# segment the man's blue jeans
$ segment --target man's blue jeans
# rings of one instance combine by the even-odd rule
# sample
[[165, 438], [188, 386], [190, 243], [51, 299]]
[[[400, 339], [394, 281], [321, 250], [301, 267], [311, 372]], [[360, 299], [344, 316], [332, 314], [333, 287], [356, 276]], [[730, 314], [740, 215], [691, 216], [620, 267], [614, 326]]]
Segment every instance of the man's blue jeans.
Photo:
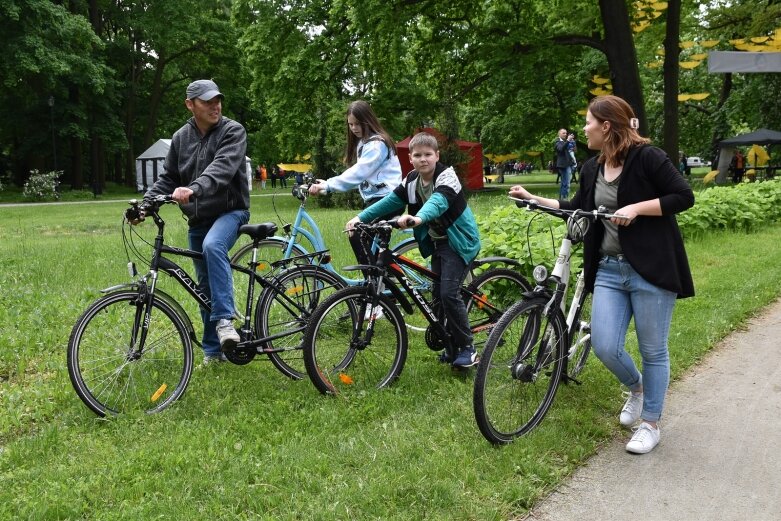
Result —
[[233, 281], [229, 261], [228, 252], [236, 242], [239, 227], [249, 221], [249, 210], [235, 210], [223, 214], [212, 223], [191, 227], [188, 234], [190, 249], [203, 252], [204, 260], [194, 260], [195, 267], [200, 289], [211, 298], [211, 315], [202, 307], [201, 314], [204, 325], [202, 344], [205, 356], [220, 355], [220, 345], [216, 330], [216, 322], [221, 319], [231, 319], [234, 314]]
[[560, 167], [558, 168], [560, 175], [560, 186], [559, 199], [568, 199], [569, 195], [569, 190], [573, 169], [572, 165], [567, 167]]
[[[592, 343], [595, 354], [622, 384], [633, 390], [643, 387], [644, 399], [641, 419], [654, 422], [660, 419], [669, 382], [669, 365], [668, 336], [676, 294], [651, 284], [641, 277], [622, 256], [614, 257], [604, 257], [600, 260], [596, 280], [591, 313]], [[643, 375], [638, 371], [632, 358], [625, 349], [625, 339], [629, 323], [633, 316], [642, 363]]]

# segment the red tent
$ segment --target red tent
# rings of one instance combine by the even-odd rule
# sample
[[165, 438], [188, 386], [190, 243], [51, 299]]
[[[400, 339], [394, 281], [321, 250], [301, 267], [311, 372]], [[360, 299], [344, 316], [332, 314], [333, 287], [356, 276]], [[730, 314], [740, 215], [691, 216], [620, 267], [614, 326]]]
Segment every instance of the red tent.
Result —
[[[461, 165], [466, 171], [466, 187], [470, 190], [478, 190], [483, 188], [483, 152], [481, 143], [464, 141], [458, 140], [457, 142], [460, 150], [468, 154], [469, 158], [466, 162]], [[409, 143], [412, 137], [408, 137], [397, 143], [397, 151], [402, 170], [404, 176], [413, 169], [409, 157]], [[445, 137], [438, 131], [432, 128], [423, 128], [417, 130], [420, 132], [426, 132], [431, 134], [436, 137], [441, 147], [445, 141]]]

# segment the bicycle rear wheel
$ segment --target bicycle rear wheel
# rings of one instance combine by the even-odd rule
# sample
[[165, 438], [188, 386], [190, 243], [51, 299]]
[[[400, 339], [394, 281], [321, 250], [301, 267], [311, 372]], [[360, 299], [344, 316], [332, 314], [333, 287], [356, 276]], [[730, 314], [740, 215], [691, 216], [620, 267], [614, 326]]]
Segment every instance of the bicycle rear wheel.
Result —
[[306, 376], [302, 350], [306, 325], [316, 307], [327, 297], [337, 290], [347, 286], [342, 279], [330, 272], [317, 266], [307, 265], [294, 267], [281, 273], [269, 281], [271, 285], [265, 288], [260, 297], [256, 308], [255, 323], [257, 338], [279, 337], [268, 340], [264, 345], [264, 349], [281, 349], [281, 351], [268, 353], [268, 357], [276, 368], [288, 377], [297, 380]]
[[[341, 290], [327, 298], [315, 311], [310, 320], [304, 342], [304, 358], [307, 372], [315, 387], [323, 394], [355, 395], [390, 385], [401, 374], [407, 355], [407, 334], [404, 322], [394, 302], [385, 296], [379, 298], [378, 308], [370, 309], [371, 296], [367, 287], [354, 287]], [[368, 319], [369, 314], [377, 317], [373, 321]]]
[[532, 290], [531, 286], [524, 276], [513, 270], [506, 268], [494, 268], [484, 272], [470, 282], [462, 292], [465, 299], [467, 311], [474, 338], [473, 342], [476, 348], [480, 349], [484, 347], [491, 330], [508, 308], [519, 299], [523, 292]]
[[552, 404], [561, 378], [565, 353], [566, 323], [560, 311], [555, 309], [550, 317], [544, 314], [547, 299], [522, 300], [510, 307], [492, 330], [478, 366], [473, 397], [474, 414], [479, 428], [485, 438], [495, 444], [507, 443], [533, 429], [542, 420]]
[[136, 352], [144, 308], [137, 291], [121, 291], [101, 297], [85, 311], [73, 327], [68, 344], [67, 361], [69, 376], [78, 396], [92, 411], [101, 416], [140, 411], [155, 413], [169, 406], [183, 394], [189, 382], [193, 366], [192, 344], [187, 327], [180, 316], [165, 302], [157, 298], [153, 300], [148, 334], [142, 352]]

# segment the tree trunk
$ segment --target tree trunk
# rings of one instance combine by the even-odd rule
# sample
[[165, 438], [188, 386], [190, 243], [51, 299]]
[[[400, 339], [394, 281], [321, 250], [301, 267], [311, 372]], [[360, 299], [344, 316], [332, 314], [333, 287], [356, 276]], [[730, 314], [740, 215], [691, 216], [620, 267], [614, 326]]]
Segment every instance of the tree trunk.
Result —
[[642, 88], [633, 37], [626, 2], [622, 0], [600, 0], [599, 5], [605, 32], [605, 51], [611, 73], [613, 92], [631, 105], [640, 123], [640, 133], [648, 136], [648, 124], [645, 113]]
[[666, 15], [666, 34], [664, 44], [665, 53], [663, 69], [664, 83], [664, 95], [663, 148], [674, 163], [678, 165], [679, 153], [679, 131], [678, 102], [679, 80], [679, 59], [680, 49], [679, 45], [681, 0], [669, 0]]
[[[71, 159], [71, 166], [70, 173], [71, 185], [73, 189], [78, 190], [83, 188], [84, 178], [82, 150], [83, 145], [81, 139], [75, 136], [70, 137]], [[78, 88], [74, 87], [69, 87], [69, 103], [73, 106], [79, 106], [80, 98]], [[84, 123], [80, 121], [73, 121], [74, 126], [79, 127]]]

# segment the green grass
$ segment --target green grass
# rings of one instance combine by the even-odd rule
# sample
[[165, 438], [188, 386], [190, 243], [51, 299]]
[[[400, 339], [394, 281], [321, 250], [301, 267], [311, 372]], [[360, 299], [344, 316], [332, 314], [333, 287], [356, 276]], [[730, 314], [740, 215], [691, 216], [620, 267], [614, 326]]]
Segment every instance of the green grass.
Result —
[[[472, 374], [463, 377], [437, 364], [419, 334], [412, 333], [409, 357], [402, 377], [391, 389], [348, 400], [321, 397], [308, 381], [290, 382], [265, 361], [242, 366], [224, 365], [197, 370], [183, 399], [160, 415], [100, 420], [77, 399], [67, 376], [65, 353], [71, 326], [101, 288], [128, 281], [119, 228], [124, 202], [96, 204], [2, 208], [0, 212], [0, 346], [0, 519], [507, 519], [522, 514], [618, 431], [616, 417], [622, 402], [619, 385], [592, 356], [583, 373], [583, 385], [562, 388], [549, 415], [533, 433], [504, 448], [492, 448], [478, 433], [471, 408]], [[673, 375], [678, 377], [730, 331], [740, 327], [750, 315], [779, 295], [781, 273], [770, 260], [781, 255], [781, 226], [774, 225], [754, 234], [714, 233], [687, 245], [698, 297], [678, 301], [670, 341]], [[340, 266], [353, 261], [341, 229], [353, 212], [312, 207]], [[503, 192], [474, 195], [469, 203], [479, 215], [506, 201]], [[184, 247], [186, 226], [174, 207], [166, 208], [171, 241]], [[276, 220], [270, 197], [252, 198], [252, 222]], [[292, 221], [298, 203], [286, 194], [273, 200], [284, 220]], [[150, 238], [151, 223], [140, 228]]]

